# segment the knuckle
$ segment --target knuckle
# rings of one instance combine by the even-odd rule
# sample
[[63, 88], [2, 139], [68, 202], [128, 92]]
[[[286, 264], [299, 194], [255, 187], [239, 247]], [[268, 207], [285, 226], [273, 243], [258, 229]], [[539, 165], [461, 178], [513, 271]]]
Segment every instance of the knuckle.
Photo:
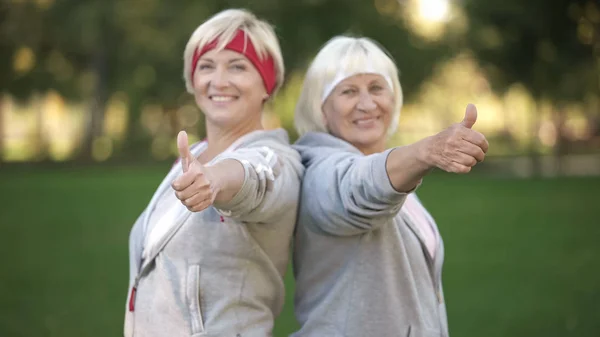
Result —
[[201, 210], [205, 209], [206, 207], [206, 202], [204, 201], [200, 201], [202, 202], [199, 202], [195, 205], [196, 209]]

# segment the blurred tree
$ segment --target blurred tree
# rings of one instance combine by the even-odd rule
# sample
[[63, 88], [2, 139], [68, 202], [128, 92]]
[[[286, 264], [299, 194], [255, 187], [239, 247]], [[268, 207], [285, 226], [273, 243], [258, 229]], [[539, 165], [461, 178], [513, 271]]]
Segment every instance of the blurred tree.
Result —
[[[138, 150], [149, 147], [149, 136], [139, 123], [143, 106], [160, 105], [165, 116], [157, 116], [170, 122], [165, 127], [172, 135], [182, 127], [176, 113], [179, 108], [192, 100], [185, 90], [182, 79], [182, 55], [185, 44], [193, 30], [209, 16], [225, 8], [247, 8], [273, 24], [280, 39], [288, 76], [297, 71], [303, 71], [318, 49], [334, 35], [349, 34], [369, 36], [384, 45], [398, 62], [406, 100], [417, 91], [421, 82], [429, 76], [433, 65], [441, 58], [449, 55], [449, 49], [435, 43], [419, 43], [397, 16], [381, 14], [382, 2], [391, 13], [401, 11], [397, 0], [356, 1], [334, 0], [321, 0], [275, 1], [271, 0], [187, 1], [168, 2], [156, 0], [93, 0], [29, 1], [5, 1], [0, 7], [0, 72], [0, 91], [9, 93], [20, 99], [26, 99], [34, 93], [55, 89], [70, 101], [87, 101], [90, 107], [85, 140], [81, 147], [82, 158], [88, 158], [92, 152], [94, 141], [102, 136], [104, 113], [107, 101], [114, 93], [123, 93], [130, 109], [127, 136], [122, 144], [115, 143], [117, 155], [122, 157], [147, 156], [147, 152]], [[293, 126], [288, 123], [283, 126], [290, 130]]]
[[[524, 2], [517, 0], [489, 0], [484, 2], [472, 0], [465, 0], [465, 9], [469, 18], [470, 28], [460, 48], [467, 47], [471, 49], [490, 77], [496, 90], [502, 92], [511, 85], [518, 82], [526, 86], [537, 102], [548, 101], [556, 108], [555, 121], [558, 134], [556, 154], [560, 155], [565, 152], [565, 140], [563, 132], [564, 106], [570, 102], [581, 102], [590, 94], [597, 95], [599, 91], [600, 23], [600, 8], [595, 1], [587, 0], [533, 0]], [[540, 110], [532, 113], [533, 119], [531, 125], [532, 134], [536, 136], [540, 125]], [[537, 151], [537, 137], [533, 136], [531, 146], [531, 152], [534, 158]], [[535, 166], [539, 172], [539, 162], [534, 160]]]

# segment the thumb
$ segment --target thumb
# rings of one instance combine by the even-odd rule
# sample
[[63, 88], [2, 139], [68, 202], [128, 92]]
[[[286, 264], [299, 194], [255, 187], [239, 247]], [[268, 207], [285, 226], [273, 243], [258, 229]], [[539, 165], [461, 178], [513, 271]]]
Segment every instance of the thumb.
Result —
[[461, 122], [462, 125], [470, 129], [475, 123], [477, 119], [477, 108], [472, 104], [468, 104], [466, 108], [464, 119]]
[[189, 149], [188, 142], [188, 137], [186, 131], [180, 131], [177, 137], [177, 145], [179, 154], [181, 158], [182, 168], [184, 173], [187, 171], [193, 159]]

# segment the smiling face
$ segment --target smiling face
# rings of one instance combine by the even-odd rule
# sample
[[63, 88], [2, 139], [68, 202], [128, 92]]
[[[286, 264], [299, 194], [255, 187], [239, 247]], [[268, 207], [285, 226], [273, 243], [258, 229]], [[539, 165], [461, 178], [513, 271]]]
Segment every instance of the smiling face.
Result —
[[338, 84], [325, 101], [322, 108], [327, 128], [331, 134], [350, 143], [365, 154], [384, 151], [387, 138], [387, 131], [391, 123], [394, 104], [394, 96], [392, 90], [381, 75], [373, 74], [358, 74], [345, 79]]
[[268, 96], [260, 74], [249, 60], [242, 54], [229, 50], [224, 49], [219, 51], [213, 50], [207, 52], [199, 59], [194, 75], [194, 94], [196, 102], [207, 118], [207, 122], [222, 127], [234, 127], [242, 123], [260, 123], [263, 104]]

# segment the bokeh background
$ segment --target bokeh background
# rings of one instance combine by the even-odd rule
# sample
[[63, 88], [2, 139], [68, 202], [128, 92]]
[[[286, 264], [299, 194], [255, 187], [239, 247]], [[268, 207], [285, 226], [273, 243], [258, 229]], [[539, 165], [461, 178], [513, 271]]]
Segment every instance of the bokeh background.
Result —
[[[489, 156], [468, 175], [460, 176], [434, 171], [417, 192], [437, 221], [447, 248], [444, 278], [451, 335], [465, 337], [600, 336], [600, 2], [596, 0], [255, 0], [238, 1], [212, 0], [0, 0], [0, 336], [121, 336], [128, 278], [127, 243], [130, 228], [176, 157], [175, 135], [184, 128], [195, 140], [204, 137], [203, 116], [184, 89], [182, 77], [182, 51], [192, 31], [207, 18], [225, 8], [244, 7], [273, 23], [279, 36], [287, 70], [286, 84], [263, 114], [266, 128], [285, 127], [294, 141], [293, 111], [307, 65], [323, 43], [336, 34], [365, 35], [378, 41], [388, 49], [398, 66], [406, 100], [398, 129], [389, 146], [406, 144], [438, 132], [461, 119], [468, 102], [476, 103], [480, 115], [475, 127], [490, 139]], [[275, 336], [286, 336], [298, 326], [293, 317], [293, 279], [291, 271], [286, 274], [288, 301], [276, 325]]]

